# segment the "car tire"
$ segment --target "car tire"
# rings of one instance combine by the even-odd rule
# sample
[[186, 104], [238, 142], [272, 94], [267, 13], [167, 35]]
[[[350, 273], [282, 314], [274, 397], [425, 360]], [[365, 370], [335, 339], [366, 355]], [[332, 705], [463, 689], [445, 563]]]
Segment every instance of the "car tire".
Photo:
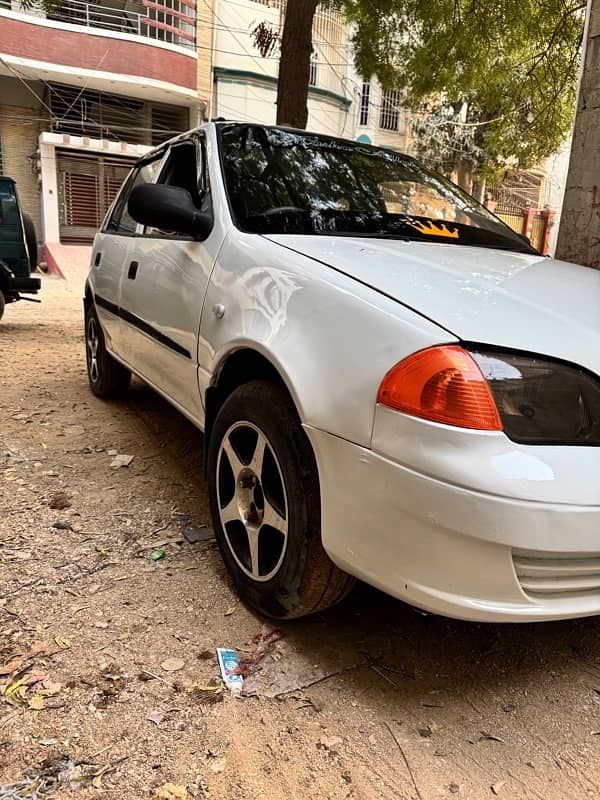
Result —
[[94, 306], [90, 306], [86, 311], [85, 320], [85, 335], [87, 374], [91, 390], [97, 396], [103, 398], [117, 397], [123, 395], [129, 387], [131, 379], [131, 372], [124, 367], [110, 355], [106, 349], [104, 335]]
[[354, 585], [355, 579], [340, 570], [326, 554], [321, 541], [320, 495], [316, 463], [312, 449], [287, 392], [277, 384], [269, 381], [254, 381], [237, 388], [225, 401], [215, 420], [208, 444], [208, 483], [211, 512], [216, 537], [224, 562], [243, 601], [263, 614], [276, 619], [298, 618], [332, 606], [345, 597]]
[[27, 213], [22, 213], [25, 238], [28, 252], [30, 269], [31, 273], [35, 272], [38, 265], [38, 255], [37, 236], [34, 224], [32, 219]]
[[0, 321], [2, 318], [4, 313], [5, 307], [5, 302], [4, 295], [1, 289], [0, 290]]

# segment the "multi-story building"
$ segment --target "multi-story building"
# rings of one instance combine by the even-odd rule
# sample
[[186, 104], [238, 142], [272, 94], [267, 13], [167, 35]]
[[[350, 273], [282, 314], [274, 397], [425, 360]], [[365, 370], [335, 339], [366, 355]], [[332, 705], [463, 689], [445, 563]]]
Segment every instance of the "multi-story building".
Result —
[[[16, 179], [24, 208], [32, 215], [41, 243], [89, 243], [134, 159], [150, 147], [207, 118], [220, 118], [275, 123], [279, 48], [262, 58], [253, 40], [253, 32], [262, 22], [277, 34], [282, 32], [286, 0], [49, 0], [22, 7], [19, 0], [0, 0], [0, 171]], [[339, 12], [320, 6], [315, 14], [308, 103], [308, 129], [392, 147], [411, 153], [415, 138], [399, 92], [383, 90], [377, 79], [360, 77], [352, 63], [351, 32]], [[535, 173], [541, 199], [546, 170]], [[511, 224], [522, 226], [518, 212]], [[555, 170], [565, 165], [553, 160]]]
[[199, 50], [197, 45], [210, 42], [210, 25], [202, 9], [196, 9], [195, 0], [63, 0], [44, 13], [41, 5], [25, 10], [17, 0], [0, 0], [0, 171], [16, 179], [23, 206], [32, 216], [41, 242], [89, 243], [133, 160], [151, 146], [196, 123], [205, 112], [210, 84], [210, 55]]
[[[252, 33], [260, 23], [265, 23], [272, 31], [282, 33], [285, 3], [280, 0], [218, 0], [213, 9], [214, 36], [213, 41], [213, 87], [211, 101], [211, 116], [244, 121], [248, 120], [271, 124], [276, 121], [276, 103], [279, 56], [277, 47], [270, 55], [262, 58], [253, 42]], [[319, 7], [315, 15], [308, 104], [309, 116], [307, 128], [319, 132], [352, 137], [354, 128], [352, 107], [354, 95], [348, 74], [349, 52], [348, 29], [339, 13], [327, 8]]]

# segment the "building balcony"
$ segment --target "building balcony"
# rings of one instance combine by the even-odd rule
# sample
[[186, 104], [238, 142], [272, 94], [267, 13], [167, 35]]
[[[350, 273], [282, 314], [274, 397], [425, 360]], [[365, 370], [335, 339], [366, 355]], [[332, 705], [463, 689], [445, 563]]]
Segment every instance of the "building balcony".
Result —
[[156, 97], [154, 90], [188, 94], [190, 98], [196, 93], [197, 81], [196, 21], [195, 0], [120, 0], [118, 8], [115, 0], [106, 0], [101, 4], [75, 0], [61, 0], [52, 12], [41, 14], [38, 7], [26, 11], [12, 0], [0, 0], [0, 54], [4, 68], [30, 79], [53, 80], [76, 85], [83, 80], [84, 85], [100, 88], [97, 82], [109, 80], [116, 92], [134, 90], [134, 95], [169, 101], [167, 96]]
[[25, 9], [11, 0], [0, 0], [0, 8], [21, 12], [40, 18], [64, 23], [143, 37], [159, 42], [167, 43], [194, 50], [196, 45], [196, 23], [195, 0], [127, 0], [117, 3], [107, 0], [102, 4], [80, 0], [62, 0], [55, 4], [55, 8], [45, 14], [41, 13], [38, 8]]

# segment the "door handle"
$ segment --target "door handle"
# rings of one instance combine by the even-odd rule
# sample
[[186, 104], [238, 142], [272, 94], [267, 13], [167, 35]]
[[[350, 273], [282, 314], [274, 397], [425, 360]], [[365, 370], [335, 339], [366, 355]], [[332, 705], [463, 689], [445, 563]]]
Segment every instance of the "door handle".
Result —
[[132, 261], [129, 266], [127, 275], [128, 279], [134, 280], [136, 278], [138, 267], [139, 265], [137, 261]]
[[97, 252], [95, 257], [94, 264], [95, 266], [99, 266], [101, 259], [102, 254], [99, 250], [99, 252]]

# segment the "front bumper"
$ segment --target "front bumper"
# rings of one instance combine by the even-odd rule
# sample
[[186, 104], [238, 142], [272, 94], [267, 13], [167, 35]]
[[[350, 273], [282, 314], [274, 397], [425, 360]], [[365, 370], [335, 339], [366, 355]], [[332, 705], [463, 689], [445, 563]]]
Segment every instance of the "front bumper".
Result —
[[[512, 462], [506, 453], [494, 454], [501, 472], [492, 477], [480, 452], [470, 453], [468, 433], [450, 431], [445, 443], [438, 430], [428, 431], [439, 444], [428, 453], [426, 424], [397, 415], [405, 430], [396, 432], [405, 451], [403, 463], [306, 425], [306, 429], [317, 457], [321, 487], [323, 545], [333, 560], [343, 569], [382, 590], [413, 605], [435, 613], [463, 619], [496, 622], [540, 621], [600, 614], [600, 500], [596, 501], [600, 486], [600, 448], [579, 448], [581, 460], [590, 462], [578, 474], [562, 477], [558, 462], [544, 473], [538, 466], [521, 474], [515, 446], [502, 436], [494, 443], [490, 438], [484, 446], [514, 450]], [[561, 454], [547, 452], [549, 463]], [[434, 426], [443, 434], [446, 426]], [[462, 436], [464, 448], [456, 446]], [[512, 464], [512, 476], [505, 465]]]

